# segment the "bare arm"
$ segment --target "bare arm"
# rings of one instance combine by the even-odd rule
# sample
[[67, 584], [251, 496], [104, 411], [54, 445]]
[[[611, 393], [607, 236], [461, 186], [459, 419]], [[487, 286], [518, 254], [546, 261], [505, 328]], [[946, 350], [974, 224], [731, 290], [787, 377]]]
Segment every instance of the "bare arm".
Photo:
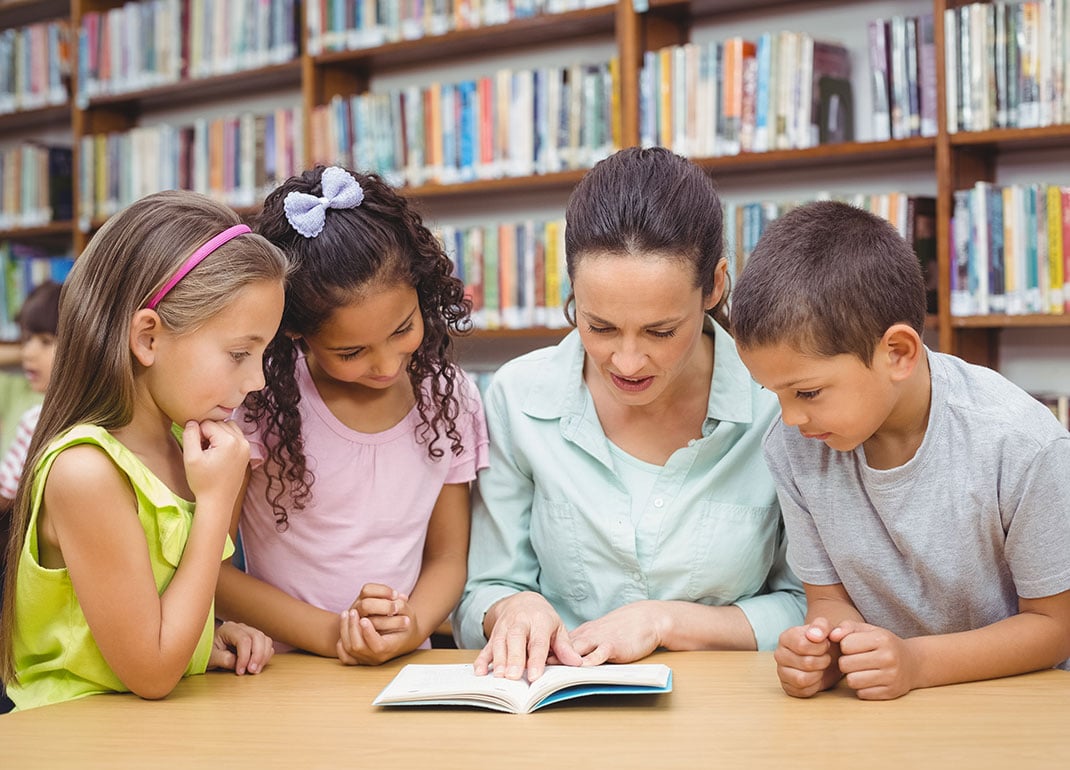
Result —
[[[222, 618], [248, 624], [263, 631], [274, 639], [297, 648], [326, 657], [335, 657], [339, 633], [338, 617], [336, 613], [321, 609], [293, 597], [281, 590], [240, 570], [228, 559], [220, 569], [215, 595], [217, 614]], [[231, 538], [237, 541], [241, 509], [250, 474], [247, 468], [244, 481], [232, 512], [230, 528]]]
[[912, 688], [925, 687], [1008, 676], [1052, 667], [1070, 657], [1070, 590], [1053, 596], [1034, 599], [1019, 599], [1019, 614], [978, 629], [959, 633], [915, 638], [906, 641], [917, 661], [917, 671]]
[[129, 689], [144, 698], [161, 698], [170, 692], [188, 667], [208, 618], [232, 504], [241, 477], [227, 478], [228, 471], [239, 472], [248, 455], [247, 444], [237, 431], [210, 422], [204, 425], [204, 435], [211, 445], [202, 451], [200, 430], [187, 427], [187, 475], [197, 497], [197, 509], [181, 561], [163, 594], [157, 591], [145, 535], [137, 517], [137, 502], [127, 479], [101, 450], [88, 445], [71, 447], [60, 454], [48, 475], [39, 523], [43, 561], [49, 566], [66, 566], [88, 624], [106, 662]]
[[469, 483], [444, 485], [436, 502], [430, 519], [420, 575], [410, 595], [410, 603], [414, 611], [422, 641], [443, 623], [458, 602], [467, 577], [467, 561], [470, 525], [470, 498]]

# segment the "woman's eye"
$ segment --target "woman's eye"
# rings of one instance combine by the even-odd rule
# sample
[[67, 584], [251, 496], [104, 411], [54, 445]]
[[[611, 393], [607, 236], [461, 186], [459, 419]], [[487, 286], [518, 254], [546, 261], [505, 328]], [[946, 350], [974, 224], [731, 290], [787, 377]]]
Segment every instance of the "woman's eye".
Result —
[[410, 323], [404, 327], [399, 329], [394, 332], [394, 336], [400, 336], [406, 334], [410, 332], [414, 329], [414, 323]]
[[246, 359], [251, 354], [247, 351], [237, 351], [230, 354], [232, 358], [236, 363], [240, 363]]
[[797, 397], [804, 400], [809, 400], [813, 399], [817, 397], [821, 391], [819, 390], [813, 390], [811, 391], [797, 391]]
[[611, 327], [598, 327], [588, 324], [587, 328], [589, 332], [597, 334], [604, 334], [608, 333], [612, 331]]
[[673, 337], [677, 334], [676, 329], [672, 329], [668, 330], [650, 330], [650, 334], [658, 338], [664, 339]]

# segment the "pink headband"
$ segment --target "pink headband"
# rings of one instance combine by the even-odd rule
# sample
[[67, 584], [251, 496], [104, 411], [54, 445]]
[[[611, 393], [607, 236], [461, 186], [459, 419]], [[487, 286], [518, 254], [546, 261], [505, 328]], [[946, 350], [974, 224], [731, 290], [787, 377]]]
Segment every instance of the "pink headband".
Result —
[[250, 227], [244, 224], [240, 224], [231, 227], [219, 233], [196, 250], [146, 305], [146, 309], [155, 309], [162, 299], [192, 270], [209, 255], [221, 246], [236, 237], [251, 232]]

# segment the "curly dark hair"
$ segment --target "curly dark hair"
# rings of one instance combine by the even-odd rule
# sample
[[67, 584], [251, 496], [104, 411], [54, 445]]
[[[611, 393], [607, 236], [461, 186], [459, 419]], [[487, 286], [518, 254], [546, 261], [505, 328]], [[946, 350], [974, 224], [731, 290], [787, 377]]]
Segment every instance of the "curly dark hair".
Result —
[[407, 371], [420, 417], [419, 439], [434, 460], [445, 454], [437, 444], [444, 434], [454, 455], [464, 450], [456, 423], [460, 409], [451, 335], [466, 332], [472, 306], [442, 247], [407, 201], [377, 175], [350, 172], [364, 190], [364, 201], [353, 209], [327, 209], [324, 229], [317, 237], [306, 238], [295, 231], [284, 214], [284, 199], [292, 190], [322, 197], [321, 177], [326, 167], [321, 165], [292, 177], [268, 195], [256, 225], [256, 231], [283, 250], [294, 264], [288, 280], [282, 325], [265, 353], [266, 388], [246, 398], [247, 421], [259, 424], [266, 448], [267, 495], [280, 531], [288, 527], [288, 512], [282, 502], [288, 488], [294, 510], [303, 510], [310, 496], [315, 474], [307, 467], [299, 409], [300, 397], [295, 372], [300, 343], [293, 338], [314, 335], [338, 308], [351, 302], [371, 285], [407, 284], [416, 289], [424, 327], [423, 341], [411, 358]]

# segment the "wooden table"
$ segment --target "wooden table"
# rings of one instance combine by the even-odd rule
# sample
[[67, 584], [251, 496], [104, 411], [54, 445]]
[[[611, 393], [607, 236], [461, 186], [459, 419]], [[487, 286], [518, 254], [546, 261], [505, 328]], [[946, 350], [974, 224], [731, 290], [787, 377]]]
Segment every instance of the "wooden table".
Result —
[[557, 705], [525, 716], [473, 709], [376, 709], [370, 701], [405, 662], [470, 662], [473, 651], [436, 650], [418, 652], [380, 668], [344, 667], [334, 661], [297, 654], [277, 656], [263, 675], [242, 677], [216, 672], [184, 680], [167, 699], [150, 703], [129, 695], [104, 695], [0, 717], [0, 767], [6, 769], [61, 767], [94, 768], [363, 768], [539, 768], [549, 770], [568, 768], [830, 768], [915, 770], [920, 767], [1020, 769], [1070, 767], [1070, 673], [1047, 671], [1013, 678], [917, 691], [892, 702], [861, 702], [845, 687], [803, 702], [781, 692], [771, 654], [718, 652], [660, 653], [648, 659], [672, 666], [675, 691], [667, 695], [599, 696]]

